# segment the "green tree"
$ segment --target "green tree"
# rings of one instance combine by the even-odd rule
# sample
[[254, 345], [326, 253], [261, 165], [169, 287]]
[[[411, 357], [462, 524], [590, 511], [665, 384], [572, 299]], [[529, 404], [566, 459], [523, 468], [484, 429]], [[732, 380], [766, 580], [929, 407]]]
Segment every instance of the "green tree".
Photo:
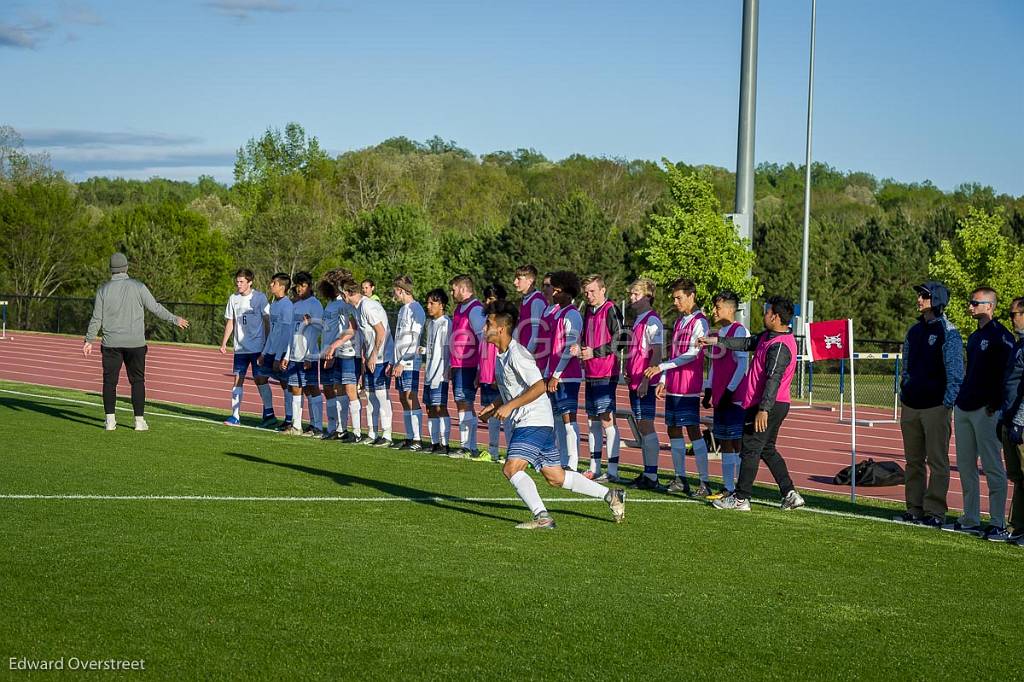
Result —
[[329, 161], [327, 154], [322, 150], [316, 137], [308, 137], [304, 128], [296, 122], [289, 122], [283, 131], [269, 127], [260, 138], [250, 138], [247, 143], [237, 150], [234, 169], [235, 189], [250, 206], [258, 202], [267, 184], [276, 178], [296, 173], [303, 173], [318, 167], [322, 163]]
[[733, 290], [746, 302], [760, 295], [762, 288], [757, 278], [747, 274], [756, 262], [747, 242], [738, 236], [733, 225], [725, 220], [712, 183], [699, 172], [686, 173], [664, 160], [671, 199], [667, 215], [651, 215], [645, 247], [640, 251], [646, 265], [642, 274], [663, 285], [683, 276], [689, 277], [696, 283], [699, 300], [706, 302], [717, 292], [727, 288]]
[[1003, 233], [1006, 216], [1001, 207], [991, 212], [971, 207], [952, 238], [943, 241], [938, 252], [934, 254], [929, 265], [929, 276], [946, 284], [950, 292], [950, 301], [946, 313], [966, 337], [975, 327], [966, 310], [971, 291], [978, 286], [990, 286], [1001, 295], [995, 315], [1005, 318], [1012, 298], [1021, 294], [1021, 274], [1024, 270], [1024, 252]]
[[396, 206], [383, 206], [360, 216], [353, 227], [347, 258], [352, 265], [380, 283], [382, 292], [389, 291], [389, 284], [393, 278], [401, 274], [410, 276], [420, 292], [444, 284], [442, 270], [439, 259], [437, 239], [426, 215], [414, 206], [400, 205]]

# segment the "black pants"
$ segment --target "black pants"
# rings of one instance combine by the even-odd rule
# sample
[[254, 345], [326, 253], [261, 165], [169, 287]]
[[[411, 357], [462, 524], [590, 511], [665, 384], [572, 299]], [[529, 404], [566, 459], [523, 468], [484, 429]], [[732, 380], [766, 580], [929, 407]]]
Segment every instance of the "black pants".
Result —
[[144, 415], [145, 395], [145, 361], [147, 350], [146, 346], [131, 348], [113, 348], [103, 345], [102, 350], [103, 382], [103, 399], [105, 414], [115, 414], [116, 390], [122, 365], [125, 365], [131, 388], [131, 396], [134, 415], [140, 417]]
[[769, 412], [767, 428], [764, 432], [759, 433], [754, 430], [754, 420], [759, 408], [755, 406], [748, 409], [745, 419], [740, 458], [740, 469], [735, 493], [738, 498], [750, 499], [761, 460], [764, 460], [778, 485], [783, 497], [794, 488], [786, 463], [776, 448], [776, 441], [779, 430], [789, 410], [790, 404], [777, 402]]

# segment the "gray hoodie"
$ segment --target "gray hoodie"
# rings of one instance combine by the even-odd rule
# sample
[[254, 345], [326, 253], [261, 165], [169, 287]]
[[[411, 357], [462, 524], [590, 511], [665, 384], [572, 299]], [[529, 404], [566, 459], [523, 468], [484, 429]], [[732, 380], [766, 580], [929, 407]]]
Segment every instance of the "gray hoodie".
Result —
[[95, 297], [94, 309], [85, 338], [85, 342], [92, 342], [103, 327], [103, 345], [114, 348], [135, 348], [147, 345], [144, 330], [144, 310], [148, 310], [162, 319], [173, 324], [178, 324], [179, 318], [158, 303], [144, 284], [136, 280], [130, 279], [126, 273], [113, 274], [109, 281], [100, 286]]

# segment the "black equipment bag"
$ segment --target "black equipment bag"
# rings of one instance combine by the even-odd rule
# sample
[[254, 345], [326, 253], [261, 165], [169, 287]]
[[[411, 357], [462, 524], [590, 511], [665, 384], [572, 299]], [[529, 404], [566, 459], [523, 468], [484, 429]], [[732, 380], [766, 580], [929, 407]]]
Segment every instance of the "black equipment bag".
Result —
[[[904, 484], [905, 472], [898, 463], [890, 461], [876, 462], [870, 458], [856, 465], [856, 484], [860, 486], [872, 487], [879, 486], [895, 486]], [[846, 467], [837, 473], [833, 479], [833, 485], [851, 485], [851, 467]]]

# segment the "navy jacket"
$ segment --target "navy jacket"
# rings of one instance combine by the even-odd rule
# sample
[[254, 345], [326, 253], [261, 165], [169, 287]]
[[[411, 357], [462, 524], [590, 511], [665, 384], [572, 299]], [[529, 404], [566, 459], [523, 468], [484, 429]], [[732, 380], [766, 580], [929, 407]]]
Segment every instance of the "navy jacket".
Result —
[[1014, 337], [998, 320], [991, 320], [988, 324], [974, 331], [968, 338], [966, 374], [956, 401], [956, 406], [965, 411], [974, 411], [985, 407], [994, 412], [1000, 409], [1004, 398], [1002, 380], [1007, 366], [1007, 362], [1014, 346]]
[[949, 409], [954, 406], [964, 375], [962, 341], [956, 328], [944, 315], [927, 322], [922, 318], [909, 329], [903, 347], [903, 368], [900, 394], [903, 403], [914, 409], [926, 409], [943, 405]]
[[1006, 424], [1015, 423], [1024, 426], [1024, 390], [1024, 350], [1024, 334], [1019, 333], [1007, 366], [1003, 384], [1004, 396], [1002, 408], [1002, 421]]

